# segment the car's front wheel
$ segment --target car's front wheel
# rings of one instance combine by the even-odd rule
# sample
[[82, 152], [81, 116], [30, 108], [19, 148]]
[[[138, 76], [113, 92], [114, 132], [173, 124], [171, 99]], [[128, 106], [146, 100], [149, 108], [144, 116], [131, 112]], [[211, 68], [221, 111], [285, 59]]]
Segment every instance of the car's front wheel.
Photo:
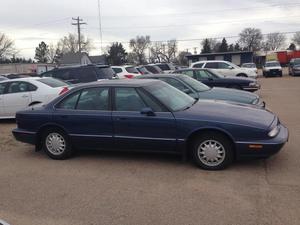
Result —
[[233, 152], [233, 147], [231, 141], [223, 135], [215, 132], [210, 132], [196, 138], [193, 144], [192, 149], [193, 158], [197, 165], [204, 169], [209, 170], [219, 170], [223, 169], [232, 163], [234, 157]]
[[46, 153], [50, 158], [58, 160], [62, 160], [70, 157], [72, 153], [72, 150], [70, 145], [69, 142], [68, 136], [62, 131], [58, 129], [49, 129], [43, 133], [43, 148]]

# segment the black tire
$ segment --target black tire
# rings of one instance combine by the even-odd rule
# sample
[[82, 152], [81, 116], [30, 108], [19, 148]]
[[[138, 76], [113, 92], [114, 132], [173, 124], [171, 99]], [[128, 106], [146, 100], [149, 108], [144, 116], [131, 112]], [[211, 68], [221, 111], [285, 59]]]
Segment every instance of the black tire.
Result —
[[[204, 134], [197, 137], [194, 141], [192, 145], [192, 155], [194, 160], [197, 165], [203, 169], [208, 170], [221, 170], [225, 168], [230, 165], [233, 161], [234, 157], [233, 146], [232, 142], [225, 136], [220, 134], [216, 132], [208, 132]], [[218, 159], [220, 157], [222, 158], [217, 162], [213, 162], [205, 161], [204, 155], [203, 157], [199, 156], [202, 155], [200, 151], [204, 152], [201, 147], [205, 146], [209, 143], [216, 143], [215, 145], [217, 148], [221, 146], [221, 147], [223, 154], [218, 155]], [[208, 149], [206, 153], [207, 154], [213, 154], [213, 155], [209, 157], [214, 157], [214, 152], [211, 151], [211, 149]], [[213, 146], [213, 144], [210, 145]]]
[[[71, 157], [72, 153], [73, 153], [68, 136], [62, 130], [54, 128], [50, 129], [47, 129], [47, 130], [43, 132], [42, 139], [42, 143], [43, 149], [48, 156], [53, 159], [58, 160], [63, 160], [68, 158]], [[51, 139], [55, 138], [55, 134], [57, 138], [56, 140], [60, 143], [58, 144], [64, 143], [61, 145], [64, 145], [63, 149], [59, 149], [60, 152], [55, 153], [55, 149], [50, 149], [49, 144], [47, 146], [47, 142], [50, 141], [51, 137], [50, 135], [52, 135], [53, 138]], [[54, 144], [52, 146], [56, 144], [54, 142]]]

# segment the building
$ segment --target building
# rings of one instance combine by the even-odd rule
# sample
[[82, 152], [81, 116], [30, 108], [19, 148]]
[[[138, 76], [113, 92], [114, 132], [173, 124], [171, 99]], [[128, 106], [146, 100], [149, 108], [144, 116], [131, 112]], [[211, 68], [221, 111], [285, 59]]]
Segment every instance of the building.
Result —
[[10, 63], [8, 64], [0, 64], [0, 74], [40, 74], [44, 72], [48, 71], [56, 67], [55, 66], [54, 64], [36, 63]]
[[107, 64], [107, 59], [106, 55], [98, 55], [96, 56], [89, 56], [90, 59], [93, 64]]
[[190, 55], [186, 56], [190, 64], [194, 62], [200, 61], [211, 60], [223, 60], [228, 61], [240, 66], [241, 64], [245, 63], [249, 63], [254, 61], [254, 53], [251, 51], [241, 51], [237, 52], [233, 52], [213, 53], [206, 53], [194, 55]]

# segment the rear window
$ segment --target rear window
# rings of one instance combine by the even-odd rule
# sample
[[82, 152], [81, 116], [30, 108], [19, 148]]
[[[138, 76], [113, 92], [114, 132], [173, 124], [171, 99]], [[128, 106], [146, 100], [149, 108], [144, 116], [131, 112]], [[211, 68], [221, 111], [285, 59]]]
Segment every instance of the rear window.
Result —
[[46, 84], [46, 85], [51, 87], [54, 88], [58, 87], [67, 86], [68, 84], [60, 80], [51, 78], [42, 78], [44, 79], [40, 79], [36, 80], [42, 83], [45, 84]]
[[113, 69], [109, 67], [98, 67], [97, 78], [100, 79], [112, 79], [115, 75], [115, 73]]
[[125, 70], [129, 73], [139, 74], [138, 70], [134, 67], [126, 67]]
[[157, 66], [162, 70], [164, 71], [168, 70], [172, 70], [171, 69], [168, 64], [158, 64]]

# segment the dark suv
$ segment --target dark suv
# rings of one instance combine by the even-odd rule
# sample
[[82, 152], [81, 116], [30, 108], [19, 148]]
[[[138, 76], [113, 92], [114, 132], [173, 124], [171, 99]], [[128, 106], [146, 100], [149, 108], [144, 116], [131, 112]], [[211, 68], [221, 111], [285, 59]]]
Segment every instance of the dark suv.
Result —
[[50, 71], [41, 74], [42, 77], [51, 77], [65, 81], [69, 83], [74, 83], [72, 84], [81, 83], [86, 83], [95, 81], [103, 79], [112, 79], [114, 75], [113, 71], [108, 70], [111, 68], [109, 66], [99, 65], [86, 65], [84, 66], [76, 66], [68, 67], [56, 68]]
[[292, 76], [300, 75], [300, 58], [293, 58], [295, 59], [291, 59], [289, 66], [289, 74]]

